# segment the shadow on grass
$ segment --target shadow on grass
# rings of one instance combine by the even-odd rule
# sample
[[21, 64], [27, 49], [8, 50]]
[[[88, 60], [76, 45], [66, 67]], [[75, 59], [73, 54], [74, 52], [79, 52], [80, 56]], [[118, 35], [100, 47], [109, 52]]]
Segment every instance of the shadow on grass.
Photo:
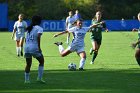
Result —
[[40, 84], [36, 82], [37, 72], [38, 71], [31, 71], [31, 75], [30, 73], [31, 79], [31, 84], [24, 84], [24, 71], [0, 71], [0, 92], [3, 93], [14, 92], [21, 93], [19, 92], [28, 93], [40, 93], [45, 92], [57, 93], [139, 93], [140, 89], [140, 73], [139, 69], [120, 70], [102, 69], [92, 69], [94, 70], [88, 69], [85, 71], [77, 71], [57, 70], [45, 70], [44, 73], [44, 79], [48, 82], [45, 84]]

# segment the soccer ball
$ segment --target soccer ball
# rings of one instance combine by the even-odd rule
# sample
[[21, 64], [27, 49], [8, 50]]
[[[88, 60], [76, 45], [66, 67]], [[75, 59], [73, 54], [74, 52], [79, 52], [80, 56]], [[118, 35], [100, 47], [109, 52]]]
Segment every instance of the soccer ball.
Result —
[[71, 62], [68, 66], [68, 70], [73, 71], [77, 70], [76, 69], [76, 64], [72, 63]]

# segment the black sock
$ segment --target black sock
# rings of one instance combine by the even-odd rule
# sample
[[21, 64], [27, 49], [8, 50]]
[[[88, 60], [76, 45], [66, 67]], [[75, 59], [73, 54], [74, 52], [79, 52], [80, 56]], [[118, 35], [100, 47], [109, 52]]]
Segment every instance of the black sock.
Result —
[[97, 52], [94, 52], [92, 60], [93, 63], [98, 54]]

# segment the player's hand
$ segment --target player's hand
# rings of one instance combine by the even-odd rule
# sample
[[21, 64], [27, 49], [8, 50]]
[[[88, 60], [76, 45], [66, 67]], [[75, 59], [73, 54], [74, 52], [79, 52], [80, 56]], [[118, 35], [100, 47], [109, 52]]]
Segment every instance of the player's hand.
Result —
[[100, 24], [104, 24], [106, 22], [103, 21], [101, 22], [100, 23]]
[[132, 43], [131, 46], [134, 50], [137, 44], [136, 43]]
[[105, 32], [109, 32], [108, 28], [107, 30], [106, 28]]
[[132, 32], [136, 32], [137, 30], [135, 27], [133, 30], [132, 28]]
[[59, 35], [56, 34], [52, 37], [57, 37]]

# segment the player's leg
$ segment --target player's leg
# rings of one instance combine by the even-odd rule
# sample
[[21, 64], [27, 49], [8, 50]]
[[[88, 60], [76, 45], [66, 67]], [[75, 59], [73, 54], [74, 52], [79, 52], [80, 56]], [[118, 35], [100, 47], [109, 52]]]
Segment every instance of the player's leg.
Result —
[[30, 58], [26, 58], [26, 62], [25, 73], [25, 83], [30, 83], [30, 70], [32, 63], [32, 57]]
[[78, 53], [81, 58], [79, 66], [79, 70], [85, 70], [83, 69], [85, 64], [86, 59], [86, 55], [85, 51], [81, 51], [83, 52]]
[[140, 51], [139, 47], [136, 51], [135, 56], [137, 62], [140, 67]]
[[20, 55], [20, 41], [18, 40], [16, 40], [16, 51], [18, 58]]
[[63, 57], [66, 56], [71, 53], [71, 52], [69, 48], [65, 50], [64, 49], [62, 45], [64, 43], [60, 42], [55, 42], [57, 43], [53, 43], [57, 45], [61, 56]]
[[37, 81], [42, 82], [40, 83], [44, 83], [46, 82], [42, 79], [44, 70], [44, 58], [42, 54], [40, 55], [42, 56], [35, 58], [37, 59], [39, 63], [38, 70], [38, 74]]
[[94, 64], [94, 60], [95, 60], [98, 54], [98, 49], [99, 51], [100, 46], [97, 42], [97, 41], [94, 40], [92, 43], [93, 48], [94, 52], [93, 54], [92, 61], [91, 60], [90, 64]]
[[24, 39], [26, 38], [22, 37], [21, 36], [20, 43], [20, 53], [22, 57], [23, 55], [23, 47]]
[[69, 46], [70, 38], [70, 33], [67, 33], [67, 40], [66, 42]]

